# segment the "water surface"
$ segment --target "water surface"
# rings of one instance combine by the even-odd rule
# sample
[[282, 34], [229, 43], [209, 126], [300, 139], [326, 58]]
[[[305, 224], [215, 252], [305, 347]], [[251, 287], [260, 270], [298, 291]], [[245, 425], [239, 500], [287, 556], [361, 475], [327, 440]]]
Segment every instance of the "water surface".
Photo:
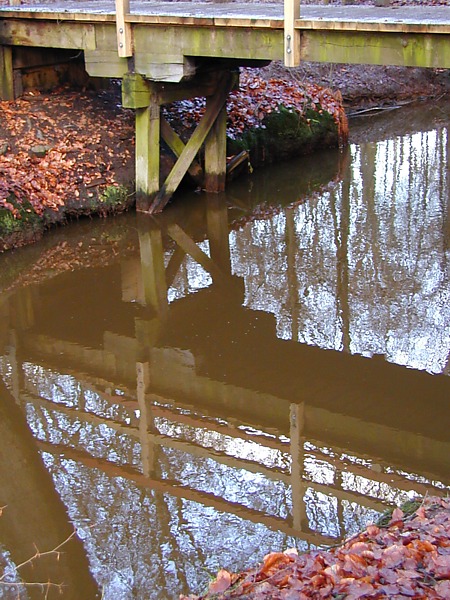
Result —
[[[353, 125], [353, 142], [348, 151], [333, 151], [269, 168], [233, 183], [223, 196], [186, 195], [158, 217], [128, 215], [106, 221], [83, 222], [54, 232], [38, 245], [1, 256], [0, 335], [1, 485], [0, 552], [10, 571], [38, 549], [53, 549], [77, 527], [60, 562], [40, 560], [23, 578], [65, 583], [64, 598], [169, 599], [189, 590], [200, 592], [217, 568], [241, 569], [260, 560], [267, 552], [294, 546], [302, 550], [334, 544], [376, 519], [385, 508], [417, 495], [449, 493], [450, 326], [449, 113], [440, 107], [435, 111], [402, 111]], [[42, 597], [40, 591], [28, 588], [28, 597]]]

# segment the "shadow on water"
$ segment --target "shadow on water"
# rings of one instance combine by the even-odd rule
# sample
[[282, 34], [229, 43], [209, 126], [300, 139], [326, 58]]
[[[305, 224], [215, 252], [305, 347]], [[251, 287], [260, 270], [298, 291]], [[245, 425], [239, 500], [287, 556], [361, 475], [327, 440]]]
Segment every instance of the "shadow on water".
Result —
[[181, 591], [199, 590], [221, 565], [235, 570], [258, 560], [269, 550], [334, 544], [358, 530], [387, 507], [416, 495], [449, 493], [450, 338], [448, 129], [433, 122], [433, 127], [350, 146], [348, 153], [330, 152], [275, 167], [233, 183], [226, 195], [186, 195], [160, 216], [129, 215], [106, 222], [81, 223], [48, 237], [40, 245], [0, 258], [3, 291], [0, 297], [2, 482], [0, 505], [9, 505], [0, 519], [2, 557], [9, 565], [18, 564], [39, 549], [51, 549], [68, 536], [73, 523], [78, 532], [56, 572], [38, 561], [32, 575], [67, 584], [67, 598], [176, 598]]

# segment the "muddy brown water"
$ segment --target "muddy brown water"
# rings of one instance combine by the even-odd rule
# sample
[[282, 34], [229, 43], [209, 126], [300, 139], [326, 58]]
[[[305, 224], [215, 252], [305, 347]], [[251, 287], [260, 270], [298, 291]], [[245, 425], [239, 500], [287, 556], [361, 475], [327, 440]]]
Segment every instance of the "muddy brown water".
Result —
[[[450, 490], [450, 313], [449, 112], [439, 106], [434, 110], [403, 110], [353, 123], [353, 142], [348, 151], [332, 151], [265, 169], [230, 185], [226, 194], [218, 196], [186, 194], [156, 218], [128, 215], [104, 221], [81, 222], [49, 234], [40, 244], [1, 256], [0, 335], [0, 506], [0, 554], [8, 582], [19, 581], [13, 569], [36, 552], [54, 549], [75, 531], [57, 562], [54, 555], [39, 558], [19, 571], [24, 581], [61, 583], [64, 598], [175, 599], [182, 592], [201, 591], [220, 566], [236, 571], [259, 561], [267, 552], [295, 546], [301, 550], [335, 544], [377, 519], [384, 509], [424, 493], [447, 494]], [[27, 586], [18, 597], [44, 598], [41, 588]], [[17, 587], [1, 588], [1, 598], [17, 597]], [[49, 597], [61, 597], [55, 584]]]

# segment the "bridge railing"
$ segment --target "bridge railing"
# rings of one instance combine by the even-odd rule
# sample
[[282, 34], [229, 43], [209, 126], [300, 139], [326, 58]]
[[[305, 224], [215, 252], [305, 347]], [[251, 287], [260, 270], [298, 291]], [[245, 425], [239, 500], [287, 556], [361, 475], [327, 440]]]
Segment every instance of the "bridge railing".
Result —
[[[295, 22], [300, 16], [300, 0], [284, 0], [284, 62], [287, 67], [292, 67], [300, 65], [300, 32], [295, 27]], [[121, 57], [132, 57], [131, 27], [125, 16], [130, 13], [130, 0], [116, 0], [116, 21], [117, 33], [118, 55]]]

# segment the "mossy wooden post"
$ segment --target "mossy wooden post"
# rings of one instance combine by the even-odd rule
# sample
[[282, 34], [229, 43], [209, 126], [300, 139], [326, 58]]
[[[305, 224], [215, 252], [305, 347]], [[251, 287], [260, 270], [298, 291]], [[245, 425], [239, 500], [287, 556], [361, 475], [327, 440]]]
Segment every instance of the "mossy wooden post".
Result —
[[4, 100], [6, 101], [14, 99], [14, 83], [12, 59], [12, 48], [9, 46], [0, 46], [0, 100]]
[[[225, 187], [226, 173], [226, 129], [227, 115], [226, 106], [224, 106], [219, 113], [205, 141], [205, 180], [204, 187], [207, 192], [219, 192], [224, 191]], [[206, 97], [207, 106], [212, 101], [212, 97]]]
[[286, 67], [294, 67], [300, 65], [300, 30], [295, 28], [295, 21], [300, 19], [300, 0], [284, 0], [284, 61]]
[[[159, 212], [164, 208], [178, 187], [187, 172], [199, 183], [206, 185], [207, 190], [217, 192], [224, 189], [226, 173], [226, 99], [236, 80], [236, 74], [230, 71], [221, 71], [211, 79], [198, 78], [184, 83], [162, 84], [150, 81], [139, 74], [129, 73], [123, 76], [122, 97], [124, 107], [136, 109], [136, 207], [138, 211], [150, 213]], [[207, 102], [205, 113], [188, 142], [185, 145], [160, 114], [160, 106], [178, 99], [189, 98], [195, 96], [206, 96]], [[161, 136], [177, 157], [175, 164], [164, 182], [160, 183], [160, 144]], [[201, 147], [206, 141], [206, 183], [201, 181], [203, 171], [195, 159]]]
[[148, 212], [150, 204], [160, 189], [160, 104], [159, 99], [152, 89], [152, 84], [141, 75], [130, 72], [123, 77], [122, 94], [123, 107], [135, 109], [135, 132], [136, 138], [135, 149], [136, 209], [141, 212]]
[[148, 211], [152, 199], [159, 192], [160, 186], [160, 107], [157, 102], [145, 108], [140, 108], [136, 110], [136, 145], [135, 149], [136, 155], [136, 198], [137, 210], [144, 212]]
[[[214, 94], [208, 94], [209, 98], [207, 102], [205, 113], [190, 139], [184, 147], [175, 164], [149, 208], [150, 213], [162, 211], [178, 187], [185, 175], [189, 170], [198, 152], [210, 133], [215, 124], [219, 118], [217, 129], [213, 132], [210, 140], [209, 155], [214, 151], [218, 152], [217, 136], [224, 136], [223, 140], [219, 145], [222, 149], [226, 142], [226, 132], [224, 126], [225, 117], [220, 115], [225, 106], [226, 100], [235, 80], [234, 73], [225, 70], [218, 79]], [[210, 167], [213, 161], [216, 172], [214, 178], [217, 174], [217, 170], [223, 168], [226, 174], [226, 164], [222, 167], [223, 158], [212, 160], [211, 155], [207, 162]], [[196, 95], [192, 89], [191, 96]], [[221, 166], [216, 168], [219, 161]]]

